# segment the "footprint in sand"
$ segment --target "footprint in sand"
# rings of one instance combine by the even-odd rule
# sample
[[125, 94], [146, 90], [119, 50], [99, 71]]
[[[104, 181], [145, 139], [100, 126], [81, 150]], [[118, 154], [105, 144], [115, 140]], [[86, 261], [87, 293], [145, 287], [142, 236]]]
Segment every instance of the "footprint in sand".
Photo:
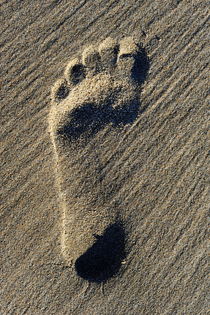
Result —
[[138, 56], [142, 55], [142, 50], [131, 37], [127, 37], [118, 42], [109, 37], [97, 47], [91, 46], [84, 50], [82, 56], [71, 60], [65, 69], [63, 78], [56, 83], [52, 90], [52, 104], [49, 116], [49, 127], [55, 155], [57, 184], [63, 213], [62, 240], [62, 252], [68, 265], [74, 263], [77, 273], [84, 278], [93, 281], [104, 281], [113, 275], [119, 270], [121, 263], [125, 256], [125, 235], [119, 212], [109, 206], [109, 198], [104, 195], [102, 187], [109, 186], [109, 178], [103, 181], [102, 170], [105, 157], [110, 145], [117, 145], [117, 143], [109, 143], [109, 135], [113, 133], [114, 137], [118, 129], [127, 124], [131, 124], [137, 117], [139, 109], [139, 85], [144, 79], [145, 72], [138, 63]]

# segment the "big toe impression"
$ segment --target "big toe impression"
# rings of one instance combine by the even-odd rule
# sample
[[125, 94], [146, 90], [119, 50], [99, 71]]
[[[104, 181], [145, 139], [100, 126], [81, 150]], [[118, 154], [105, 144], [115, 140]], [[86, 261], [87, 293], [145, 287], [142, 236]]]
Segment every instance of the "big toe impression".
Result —
[[136, 56], [138, 51], [138, 47], [135, 43], [132, 37], [124, 37], [120, 42], [120, 48], [118, 56], [118, 68], [121, 74], [122, 74], [125, 76], [131, 76], [133, 66], [134, 66]]

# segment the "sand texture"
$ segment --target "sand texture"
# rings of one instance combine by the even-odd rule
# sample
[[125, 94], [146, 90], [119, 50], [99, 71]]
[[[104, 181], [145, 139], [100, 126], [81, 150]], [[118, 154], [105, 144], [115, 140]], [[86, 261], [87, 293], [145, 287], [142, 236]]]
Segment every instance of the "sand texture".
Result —
[[207, 314], [207, 252], [208, 168], [207, 71], [209, 54], [207, 48], [208, 26], [209, 13], [206, 1], [170, 0], [89, 1], [41, 0], [34, 1], [2, 0], [0, 4], [1, 10], [1, 83], [0, 87], [1, 125], [1, 179], [0, 212], [1, 236], [0, 314], [30, 314], [133, 315], [194, 315]]

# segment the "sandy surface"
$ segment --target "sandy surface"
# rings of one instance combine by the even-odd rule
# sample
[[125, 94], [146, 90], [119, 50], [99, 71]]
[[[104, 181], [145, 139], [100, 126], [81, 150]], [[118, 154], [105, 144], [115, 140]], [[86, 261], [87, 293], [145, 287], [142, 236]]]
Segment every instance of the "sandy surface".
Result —
[[[114, 314], [207, 314], [207, 260], [206, 256], [207, 230], [207, 82], [207, 2], [189, 1], [133, 1], [70, 1], [11, 1], [1, 1], [1, 184], [1, 314]], [[77, 275], [74, 269], [66, 267], [61, 252], [62, 217], [55, 180], [53, 148], [48, 130], [48, 115], [51, 107], [50, 90], [55, 81], [60, 78], [69, 60], [83, 51], [87, 45], [102, 42], [108, 35], [118, 39], [131, 34], [143, 42], [149, 61], [149, 70], [140, 94], [140, 113], [132, 124], [127, 124], [116, 137], [98, 138], [97, 148], [106, 148], [106, 155], [102, 155], [100, 161], [106, 181], [104, 189], [109, 196], [108, 206], [117, 205], [124, 222], [126, 237], [126, 258], [117, 274], [104, 283], [90, 283]], [[81, 161], [81, 169], [85, 168]]]

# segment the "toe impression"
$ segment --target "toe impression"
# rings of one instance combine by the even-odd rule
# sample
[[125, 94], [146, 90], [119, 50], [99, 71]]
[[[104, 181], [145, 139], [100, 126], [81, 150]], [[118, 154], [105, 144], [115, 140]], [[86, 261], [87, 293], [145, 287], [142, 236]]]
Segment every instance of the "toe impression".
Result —
[[82, 81], [85, 77], [84, 67], [83, 66], [79, 61], [79, 60], [75, 58], [76, 59], [71, 60], [68, 65], [67, 65], [65, 70], [64, 75], [66, 79], [69, 84], [69, 85], [73, 85], [77, 84]]
[[101, 58], [102, 66], [105, 71], [106, 67], [109, 71], [115, 64], [117, 59], [118, 47], [117, 41], [109, 37], [110, 38], [106, 38], [99, 46], [99, 51]]
[[96, 73], [98, 70], [99, 66], [100, 56], [97, 50], [92, 45], [88, 47], [84, 50], [82, 57], [82, 60], [83, 64], [87, 67], [88, 71], [88, 74], [92, 75]]
[[136, 56], [138, 51], [138, 47], [135, 43], [132, 37], [126, 37], [120, 41], [120, 48], [118, 56], [118, 68], [120, 73], [124, 76], [130, 77], [131, 75], [132, 69], [134, 65], [135, 59]]
[[120, 42], [120, 49], [118, 58], [120, 59], [129, 57], [132, 58], [137, 54], [138, 48], [134, 41], [132, 37], [124, 37]]
[[51, 98], [54, 102], [58, 103], [62, 101], [65, 97], [66, 98], [69, 93], [69, 88], [65, 79], [59, 79], [54, 85], [51, 91]]

